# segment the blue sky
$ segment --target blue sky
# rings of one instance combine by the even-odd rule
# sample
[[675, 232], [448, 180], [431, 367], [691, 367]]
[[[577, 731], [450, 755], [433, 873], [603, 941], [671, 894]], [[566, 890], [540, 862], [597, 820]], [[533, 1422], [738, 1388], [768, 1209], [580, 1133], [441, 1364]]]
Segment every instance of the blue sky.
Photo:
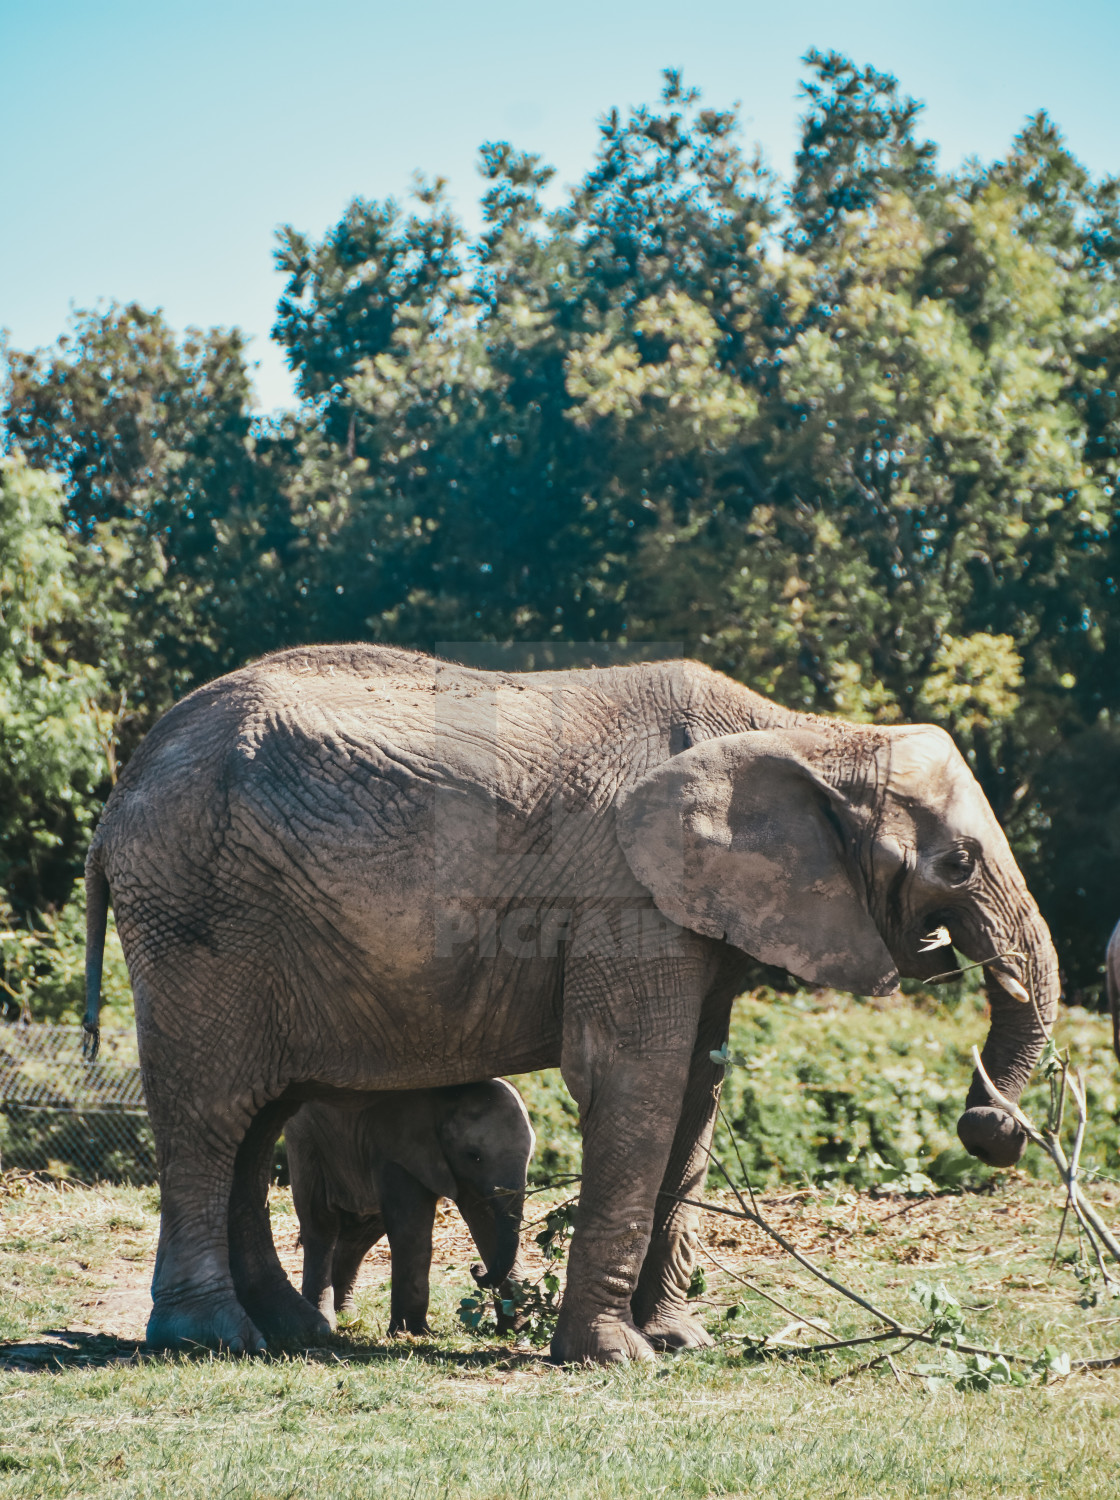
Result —
[[741, 100], [746, 137], [760, 142], [774, 167], [787, 171], [797, 131], [799, 59], [809, 47], [834, 48], [897, 75], [908, 92], [927, 102], [923, 126], [951, 165], [970, 154], [999, 156], [1028, 113], [1045, 106], [1065, 131], [1074, 150], [1096, 173], [1120, 172], [1120, 118], [1116, 82], [1120, 45], [1118, 0], [839, 1], [712, 0], [691, 6], [659, 0], [569, 0], [561, 6], [478, 0], [472, 5], [374, 0], [97, 0], [0, 0], [0, 322], [18, 348], [49, 342], [62, 333], [70, 309], [112, 298], [162, 307], [175, 326], [237, 323], [252, 335], [259, 401], [265, 410], [290, 400], [290, 380], [267, 336], [280, 286], [271, 261], [274, 231], [284, 221], [320, 235], [353, 196], [404, 195], [415, 170], [447, 177], [459, 209], [470, 222], [478, 190], [474, 156], [481, 141], [503, 137], [543, 154], [569, 183], [586, 169], [602, 111], [656, 98], [661, 68], [678, 65], [714, 106]]

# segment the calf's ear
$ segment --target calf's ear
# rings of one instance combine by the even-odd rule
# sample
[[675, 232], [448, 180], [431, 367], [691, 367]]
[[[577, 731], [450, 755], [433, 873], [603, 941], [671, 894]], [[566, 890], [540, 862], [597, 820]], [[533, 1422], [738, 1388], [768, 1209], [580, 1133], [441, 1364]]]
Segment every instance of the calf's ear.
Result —
[[887, 994], [898, 984], [898, 970], [869, 913], [854, 855], [852, 811], [812, 765], [822, 746], [813, 731], [766, 730], [719, 737], [699, 744], [663, 762], [620, 796], [616, 805], [617, 836], [632, 871], [667, 917], [690, 930], [726, 940], [764, 962], [779, 965], [809, 983], [869, 995]]
[[424, 1090], [402, 1095], [398, 1109], [380, 1111], [379, 1145], [385, 1157], [406, 1171], [437, 1197], [457, 1198], [458, 1186], [445, 1157], [439, 1135], [439, 1126], [435, 1111]]

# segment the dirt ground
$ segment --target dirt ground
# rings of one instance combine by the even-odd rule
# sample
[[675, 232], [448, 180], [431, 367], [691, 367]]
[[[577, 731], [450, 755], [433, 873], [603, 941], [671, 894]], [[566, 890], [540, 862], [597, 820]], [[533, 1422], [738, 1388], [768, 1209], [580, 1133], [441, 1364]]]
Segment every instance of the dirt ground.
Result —
[[[857, 1286], [861, 1262], [881, 1287], [902, 1287], [924, 1271], [966, 1271], [974, 1292], [1053, 1291], [1045, 1270], [1060, 1220], [1055, 1192], [1020, 1173], [1007, 1173], [990, 1193], [914, 1198], [847, 1193], [800, 1192], [759, 1198], [759, 1208], [772, 1227], [816, 1261], [845, 1269], [845, 1276]], [[128, 1238], [97, 1263], [70, 1262], [84, 1283], [73, 1331], [131, 1340], [142, 1338], [150, 1306], [149, 1290], [154, 1263], [157, 1220], [151, 1214]], [[710, 1211], [701, 1217], [701, 1258], [712, 1288], [733, 1296], [738, 1277], [759, 1278], [770, 1290], [802, 1284], [805, 1276], [780, 1246], [755, 1225]], [[479, 1255], [455, 1207], [445, 1199], [438, 1212], [434, 1239], [433, 1278], [445, 1270], [464, 1271]], [[297, 1222], [287, 1190], [275, 1189], [272, 1201], [273, 1229], [280, 1260], [296, 1286], [301, 1282], [301, 1258]], [[357, 1281], [358, 1295], [389, 1280], [389, 1244], [383, 1239], [368, 1254]], [[530, 1270], [543, 1269], [534, 1239], [550, 1197], [529, 1199], [523, 1241]], [[1110, 1219], [1118, 1218], [1120, 1188], [1101, 1185], [1094, 1190], [1094, 1199]], [[708, 1195], [712, 1203], [735, 1212], [738, 1205], [729, 1190]], [[985, 1280], [983, 1267], [990, 1261], [993, 1273]]]

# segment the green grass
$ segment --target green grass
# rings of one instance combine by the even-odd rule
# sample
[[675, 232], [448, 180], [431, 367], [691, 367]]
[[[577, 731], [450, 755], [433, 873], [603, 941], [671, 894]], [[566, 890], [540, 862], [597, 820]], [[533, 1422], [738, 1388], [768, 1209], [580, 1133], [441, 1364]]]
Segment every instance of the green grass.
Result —
[[[945, 1364], [942, 1354], [915, 1350], [899, 1358], [899, 1379], [885, 1366], [849, 1375], [867, 1350], [798, 1359], [752, 1346], [791, 1320], [706, 1260], [709, 1284], [699, 1303], [719, 1340], [716, 1349], [661, 1359], [649, 1369], [554, 1369], [537, 1351], [460, 1328], [457, 1303], [474, 1290], [464, 1241], [441, 1241], [433, 1271], [433, 1340], [387, 1340], [388, 1286], [375, 1280], [358, 1293], [359, 1321], [328, 1348], [260, 1360], [145, 1355], [139, 1347], [157, 1228], [158, 1196], [153, 1189], [59, 1187], [7, 1177], [0, 1187], [0, 1496], [289, 1497], [319, 1496], [512, 1497], [744, 1496], [805, 1497], [1110, 1497], [1120, 1494], [1120, 1369], [986, 1391], [932, 1390], [918, 1367]], [[751, 1173], [768, 1180], [767, 1216], [823, 1266], [902, 1320], [921, 1320], [914, 1283], [941, 1283], [962, 1302], [970, 1340], [1034, 1356], [1049, 1344], [1077, 1358], [1120, 1352], [1120, 1301], [1108, 1300], [1071, 1232], [1050, 1272], [1062, 1196], [1048, 1168], [996, 1176], [985, 1191], [917, 1198], [875, 1196], [859, 1185], [886, 1176], [874, 1153], [910, 1154], [928, 1165], [950, 1140], [968, 1070], [967, 1045], [985, 1029], [979, 1005], [872, 1007], [825, 996], [740, 1001], [731, 1042], [745, 1062], [729, 1076], [728, 1115], [750, 1127]], [[725, 1266], [842, 1336], [869, 1326], [862, 1313], [807, 1277], [751, 1227], [715, 1215], [706, 1220], [705, 1246]], [[1094, 1110], [1092, 1157], [1103, 1168], [1116, 1161], [1116, 1075], [1102, 1018], [1068, 1012], [1059, 1029], [1086, 1067]], [[578, 1168], [574, 1113], [554, 1073], [521, 1081], [554, 1171]], [[289, 1193], [277, 1189], [272, 1207], [278, 1243], [291, 1249], [296, 1228]], [[1103, 1180], [1090, 1191], [1111, 1223], [1120, 1218], [1120, 1188]], [[535, 1216], [556, 1196], [546, 1192], [529, 1200]]]
[[[66, 1190], [18, 1184], [0, 1203], [0, 1320], [8, 1345], [0, 1354], [0, 1495], [276, 1497], [366, 1495], [433, 1497], [723, 1495], [893, 1497], [1115, 1496], [1120, 1490], [1115, 1434], [1120, 1408], [1120, 1372], [1077, 1376], [1025, 1389], [931, 1393], [920, 1379], [901, 1387], [886, 1367], [829, 1384], [860, 1357], [849, 1353], [808, 1363], [753, 1353], [739, 1333], [771, 1334], [789, 1320], [769, 1304], [743, 1291], [744, 1315], [730, 1326], [720, 1311], [740, 1290], [713, 1269], [706, 1301], [709, 1324], [726, 1343], [639, 1369], [556, 1369], [532, 1351], [457, 1330], [454, 1308], [471, 1287], [465, 1257], [434, 1266], [433, 1340], [386, 1340], [387, 1289], [382, 1282], [359, 1295], [360, 1322], [330, 1348], [263, 1360], [143, 1356], [131, 1343], [66, 1331], [90, 1326], [89, 1297], [117, 1277], [141, 1284], [149, 1274], [157, 1221], [153, 1192], [120, 1188]], [[1120, 1303], [1091, 1304], [1070, 1263], [1046, 1274], [1058, 1218], [1056, 1190], [1018, 1173], [993, 1193], [880, 1201], [848, 1191], [772, 1200], [768, 1213], [842, 1279], [907, 1319], [919, 1315], [910, 1292], [916, 1279], [941, 1281], [961, 1299], [973, 1339], [1029, 1352], [1054, 1343], [1075, 1356], [1120, 1349]], [[765, 1250], [755, 1231], [713, 1218], [707, 1240], [717, 1258], [841, 1334], [866, 1325], [860, 1314]], [[291, 1198], [281, 1189], [273, 1206], [278, 1234], [291, 1240]], [[927, 1352], [900, 1360], [903, 1369], [940, 1358]]]
[[1111, 1451], [1120, 1402], [1114, 1389], [1044, 1389], [998, 1401], [976, 1396], [912, 1397], [875, 1382], [831, 1392], [818, 1375], [770, 1367], [747, 1369], [722, 1355], [678, 1359], [652, 1370], [568, 1372], [471, 1367], [400, 1354], [358, 1368], [290, 1360], [281, 1364], [178, 1363], [37, 1377], [36, 1392], [8, 1381], [4, 1395], [12, 1397], [0, 1458], [0, 1493], [45, 1497], [109, 1493], [119, 1496], [665, 1496], [760, 1495], [791, 1497], [982, 1496], [1116, 1496], [1120, 1467]]

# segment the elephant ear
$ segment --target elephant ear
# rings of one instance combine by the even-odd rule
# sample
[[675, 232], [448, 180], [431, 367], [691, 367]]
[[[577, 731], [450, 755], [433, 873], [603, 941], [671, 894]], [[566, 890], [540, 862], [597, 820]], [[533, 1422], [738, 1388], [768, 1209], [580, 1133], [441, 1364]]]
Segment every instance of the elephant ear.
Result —
[[811, 762], [821, 751], [820, 737], [811, 731], [768, 730], [719, 737], [695, 746], [667, 760], [626, 791], [616, 803], [616, 831], [631, 869], [665, 915], [685, 928], [727, 941], [766, 963], [780, 965], [807, 982], [872, 996], [887, 993], [899, 982], [896, 967], [868, 911], [850, 849], [851, 812], [843, 798], [818, 775]]
[[436, 1196], [456, 1200], [459, 1189], [443, 1151], [433, 1100], [427, 1090], [401, 1094], [385, 1108], [378, 1111], [378, 1146], [383, 1156], [405, 1170]]

